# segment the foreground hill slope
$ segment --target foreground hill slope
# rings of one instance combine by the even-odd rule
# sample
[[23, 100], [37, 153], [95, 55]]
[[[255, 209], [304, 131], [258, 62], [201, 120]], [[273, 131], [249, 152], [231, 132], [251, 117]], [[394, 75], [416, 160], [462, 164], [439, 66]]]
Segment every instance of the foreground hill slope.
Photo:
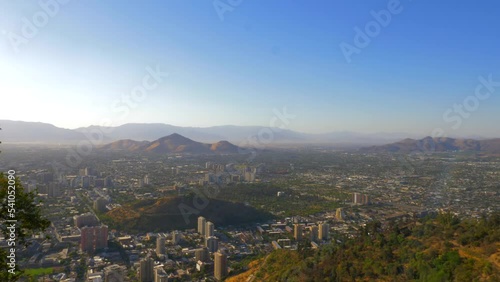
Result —
[[249, 277], [253, 277], [253, 281], [500, 281], [500, 213], [479, 220], [471, 219], [461, 221], [449, 214], [442, 214], [433, 219], [427, 219], [400, 225], [393, 225], [382, 231], [378, 222], [372, 222], [362, 229], [356, 239], [340, 238], [343, 242], [324, 246], [319, 250], [311, 250], [306, 243], [299, 246], [299, 251], [279, 250], [275, 251], [263, 259], [256, 260], [249, 265], [247, 271], [231, 277], [226, 281], [248, 281]]

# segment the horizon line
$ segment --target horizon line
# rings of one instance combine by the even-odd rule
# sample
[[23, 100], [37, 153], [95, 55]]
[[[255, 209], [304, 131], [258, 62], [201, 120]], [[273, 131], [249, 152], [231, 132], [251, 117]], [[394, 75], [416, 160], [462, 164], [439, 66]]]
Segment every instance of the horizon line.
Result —
[[[408, 136], [403, 139], [411, 139], [418, 138], [422, 139], [427, 137], [431, 137], [431, 134], [421, 133], [414, 133], [393, 131], [387, 131], [367, 132], [347, 130], [334, 130], [322, 132], [307, 132], [284, 128], [266, 126], [262, 125], [240, 125], [230, 124], [205, 126], [184, 126], [161, 122], [128, 122], [117, 125], [111, 125], [106, 127], [115, 128], [126, 125], [134, 124], [138, 125], [145, 124], [150, 125], [154, 124], [159, 125], [164, 125], [183, 128], [204, 129], [219, 127], [250, 127], [271, 128], [275, 128], [280, 130], [284, 130], [296, 133], [311, 135], [318, 135], [336, 133], [346, 133], [370, 135], [385, 134], [398, 134]], [[71, 130], [75, 130], [92, 127], [105, 127], [107, 126], [93, 124], [71, 128], [60, 126], [49, 122], [39, 121], [13, 120], [9, 119], [0, 119], [0, 122], [5, 121], [15, 122], [47, 124], [62, 129]], [[461, 135], [453, 135], [437, 137], [432, 138], [477, 139], [493, 139], [500, 138], [500, 136], [486, 136], [479, 134], [463, 134]]]

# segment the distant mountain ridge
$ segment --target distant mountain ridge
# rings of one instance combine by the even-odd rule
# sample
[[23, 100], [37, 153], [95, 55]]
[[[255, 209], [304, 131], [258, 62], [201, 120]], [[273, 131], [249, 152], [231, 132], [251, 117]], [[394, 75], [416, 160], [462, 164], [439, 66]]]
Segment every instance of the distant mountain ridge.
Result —
[[9, 120], [0, 120], [0, 128], [3, 128], [0, 132], [0, 141], [5, 142], [19, 142], [42, 143], [70, 143], [85, 139], [85, 135], [80, 132], [73, 130], [60, 128], [50, 124], [38, 122], [11, 121]]
[[470, 139], [461, 139], [444, 137], [440, 138], [425, 137], [425, 138], [417, 140], [408, 138], [398, 142], [385, 145], [366, 147], [359, 150], [363, 152], [377, 152], [400, 153], [423, 152], [427, 153], [436, 152], [468, 151], [474, 152], [495, 153], [495, 154], [500, 153], [500, 138], [480, 140]]
[[[226, 140], [241, 147], [248, 147], [271, 146], [282, 144], [330, 145], [339, 149], [353, 149], [376, 145], [384, 145], [393, 142], [397, 143], [405, 138], [419, 138], [420, 136], [404, 133], [362, 133], [347, 131], [341, 131], [317, 134], [305, 133], [290, 130], [260, 126], [236, 126], [232, 125], [207, 127], [183, 127], [160, 123], [131, 123], [104, 129], [98, 126], [92, 126], [75, 129], [64, 129], [45, 123], [4, 120], [0, 120], [0, 141], [7, 143], [36, 143], [59, 144], [75, 144], [83, 140], [88, 140], [90, 136], [97, 132], [99, 136], [99, 144], [105, 144], [120, 140], [122, 142], [113, 145], [117, 147], [142, 146], [130, 141], [137, 140], [152, 141], [176, 133], [190, 139], [200, 142], [213, 144], [221, 140]], [[485, 143], [482, 148], [495, 145], [489, 145]], [[482, 138], [474, 137], [474, 141]], [[267, 135], [271, 132], [271, 136]]]
[[[4, 128], [0, 133], [0, 140], [4, 142], [17, 143], [48, 143], [71, 144], [87, 139], [90, 132], [103, 132], [102, 144], [125, 139], [152, 141], [171, 134], [176, 133], [191, 139], [206, 143], [212, 143], [222, 140], [226, 140], [241, 147], [278, 144], [282, 143], [301, 144], [337, 144], [358, 147], [372, 145], [379, 145], [397, 141], [407, 137], [416, 137], [405, 133], [362, 133], [343, 131], [317, 134], [303, 133], [286, 129], [274, 128], [262, 126], [236, 126], [232, 125], [205, 127], [183, 127], [160, 123], [130, 123], [104, 129], [98, 126], [92, 126], [73, 129], [60, 128], [47, 123], [0, 120], [0, 128]], [[267, 136], [271, 131], [273, 136]]]
[[180, 153], [202, 154], [207, 153], [235, 154], [243, 150], [227, 141], [221, 141], [212, 144], [208, 144], [194, 141], [179, 134], [175, 133], [170, 135], [160, 138], [151, 142], [145, 141], [136, 141], [128, 139], [116, 141], [99, 147], [100, 149], [109, 150], [124, 150], [134, 152], [150, 152], [159, 154]]
[[102, 146], [99, 148], [106, 149], [117, 150], [136, 151], [149, 144], [149, 142], [147, 141], [137, 141], [129, 139], [125, 139], [123, 140], [119, 140]]

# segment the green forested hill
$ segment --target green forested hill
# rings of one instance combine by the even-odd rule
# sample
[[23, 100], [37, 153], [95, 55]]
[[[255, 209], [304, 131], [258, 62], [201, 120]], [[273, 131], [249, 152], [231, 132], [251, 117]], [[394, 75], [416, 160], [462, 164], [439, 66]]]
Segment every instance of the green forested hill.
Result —
[[372, 222], [364, 228], [356, 238], [346, 240], [342, 243], [326, 245], [317, 251], [302, 249], [295, 251], [280, 250], [274, 252], [258, 264], [257, 269], [252, 269], [256, 279], [254, 281], [443, 281], [500, 281], [500, 215], [496, 214], [479, 220], [474, 219], [460, 220], [448, 214], [440, 214], [436, 218], [422, 220], [404, 225], [394, 225], [382, 232], [379, 222]]
[[273, 218], [271, 214], [258, 210], [240, 203], [220, 200], [210, 198], [203, 201], [191, 195], [186, 196], [175, 196], [158, 199], [143, 200], [125, 205], [100, 216], [101, 220], [108, 224], [112, 227], [133, 232], [151, 232], [168, 231], [179, 229], [195, 228], [197, 223], [197, 217], [202, 215], [217, 226], [238, 225], [264, 221]]

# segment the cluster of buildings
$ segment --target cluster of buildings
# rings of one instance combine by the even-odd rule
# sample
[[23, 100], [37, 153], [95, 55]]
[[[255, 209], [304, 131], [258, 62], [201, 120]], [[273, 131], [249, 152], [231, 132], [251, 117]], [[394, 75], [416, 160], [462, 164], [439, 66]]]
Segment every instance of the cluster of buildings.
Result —
[[263, 169], [263, 163], [255, 167], [245, 165], [238, 168], [237, 169], [235, 164], [231, 163], [224, 165], [211, 162], [206, 162], [205, 167], [208, 171], [204, 175], [203, 179], [198, 180], [200, 185], [221, 184], [229, 184], [233, 183], [246, 182], [251, 183], [256, 181], [256, 177]]
[[[190, 233], [186, 233], [186, 239], [193, 238], [202, 239], [196, 248], [182, 248], [181, 254], [190, 254], [191, 258], [186, 260], [185, 256], [179, 257], [179, 249], [176, 248], [183, 238], [183, 233], [179, 231], [173, 231], [168, 235], [163, 233], [151, 234], [150, 240], [156, 236], [154, 252], [146, 251], [145, 257], [139, 260], [137, 264], [137, 277], [139, 282], [157, 282], [178, 281], [175, 279], [185, 279], [194, 273], [188, 271], [174, 270], [178, 264], [184, 264], [193, 261], [195, 267], [193, 271], [202, 272], [206, 274], [212, 274], [216, 280], [221, 281], [228, 275], [228, 264], [227, 262], [228, 256], [226, 248], [219, 249], [219, 240], [215, 235], [215, 228], [214, 224], [203, 217], [198, 217], [197, 235]], [[131, 237], [122, 239], [128, 241], [127, 244], [130, 244]]]
[[35, 172], [35, 177], [26, 183], [26, 187], [29, 192], [37, 191], [39, 195], [40, 194], [52, 198], [60, 197], [62, 194], [64, 186], [58, 181], [56, 181], [54, 174], [46, 171], [41, 171], [39, 172]]
[[355, 192], [355, 193], [352, 194], [352, 203], [355, 204], [363, 205], [370, 204], [370, 198], [368, 194], [364, 194]]
[[197, 249], [195, 253], [197, 261], [197, 269], [202, 269], [204, 264], [208, 261], [208, 253], [212, 253], [214, 256], [214, 277], [218, 280], [220, 280], [227, 275], [227, 256], [221, 249], [219, 252], [219, 239], [214, 235], [215, 225], [211, 222], [206, 220], [203, 216], [198, 217], [198, 222], [197, 229], [199, 234], [205, 238], [205, 245], [203, 248]]
[[107, 248], [108, 244], [108, 226], [101, 224], [95, 215], [90, 213], [79, 215], [74, 217], [75, 225], [80, 231], [80, 251], [91, 254], [98, 250]]
[[327, 223], [311, 224], [303, 225], [305, 224], [294, 223], [293, 235], [295, 240], [299, 241], [308, 236], [311, 241], [324, 241], [329, 239], [329, 235], [330, 225]]
[[[127, 269], [124, 265], [113, 264], [106, 266], [100, 271], [92, 271], [87, 274], [87, 282], [104, 282], [111, 281], [109, 282], [120, 281], [126, 281], [127, 273]], [[67, 280], [72, 282], [73, 279], [67, 279]]]
[[[253, 166], [207, 162], [195, 156], [169, 156], [168, 160], [152, 161], [144, 157], [122, 159], [113, 161], [113, 165], [93, 163], [95, 169], [88, 167], [77, 170], [66, 176], [57, 176], [46, 170], [32, 169], [24, 176], [20, 174], [27, 189], [48, 197], [44, 209], [52, 222], [52, 227], [39, 237], [24, 251], [27, 255], [27, 264], [23, 266], [32, 268], [58, 266], [61, 260], [75, 257], [68, 254], [78, 253], [78, 257], [85, 258], [89, 270], [85, 275], [86, 281], [162, 281], [189, 280], [193, 277], [222, 280], [230, 273], [231, 263], [247, 256], [259, 253], [267, 253], [275, 249], [296, 250], [299, 243], [310, 241], [312, 248], [338, 240], [336, 234], [355, 235], [359, 227], [372, 220], [395, 220], [424, 215], [426, 211], [445, 207], [463, 212], [470, 216], [477, 216], [486, 211], [499, 209], [498, 193], [499, 162], [465, 162], [435, 158], [425, 164], [429, 171], [437, 167], [447, 167], [451, 162], [455, 171], [438, 174], [427, 173], [423, 170], [422, 174], [381, 173], [379, 162], [390, 164], [398, 161], [386, 156], [368, 157], [357, 155], [337, 154], [329, 161], [334, 164], [307, 166], [295, 165], [293, 176], [288, 174], [270, 173], [274, 167], [265, 172], [262, 165]], [[203, 185], [266, 181], [270, 179], [284, 185], [287, 192], [277, 192], [276, 197], [283, 201], [295, 191], [303, 191], [296, 182], [314, 183], [331, 191], [329, 199], [338, 203], [339, 208], [303, 217], [298, 216], [256, 224], [245, 228], [216, 228], [213, 219], [198, 217], [197, 228], [166, 233], [128, 234], [122, 231], [110, 230], [98, 221], [95, 215], [86, 211], [105, 212], [116, 204], [111, 197], [120, 196], [132, 199], [161, 197], [170, 184], [177, 183], [171, 189]], [[59, 277], [56, 281], [75, 281], [74, 264], [69, 279]], [[124, 252], [108, 251], [116, 241]], [[44, 239], [45, 235], [53, 235], [51, 240]], [[462, 177], [453, 177], [453, 173], [458, 173]], [[315, 193], [311, 188], [306, 192]]]
[[89, 167], [84, 167], [86, 168], [79, 169], [79, 175], [69, 175], [65, 176], [61, 179], [62, 185], [73, 188], [91, 188], [95, 187], [98, 188], [109, 187], [113, 187], [113, 179], [111, 176], [101, 173], [96, 170]]
[[102, 173], [99, 173], [89, 168], [79, 169], [79, 175], [60, 175], [58, 176], [51, 172], [44, 170], [38, 171], [34, 171], [34, 176], [26, 182], [26, 187], [29, 192], [36, 191], [41, 195], [46, 195], [47, 197], [54, 198], [61, 197], [66, 188], [84, 188], [86, 189], [96, 187], [96, 188], [113, 187], [113, 178]]

